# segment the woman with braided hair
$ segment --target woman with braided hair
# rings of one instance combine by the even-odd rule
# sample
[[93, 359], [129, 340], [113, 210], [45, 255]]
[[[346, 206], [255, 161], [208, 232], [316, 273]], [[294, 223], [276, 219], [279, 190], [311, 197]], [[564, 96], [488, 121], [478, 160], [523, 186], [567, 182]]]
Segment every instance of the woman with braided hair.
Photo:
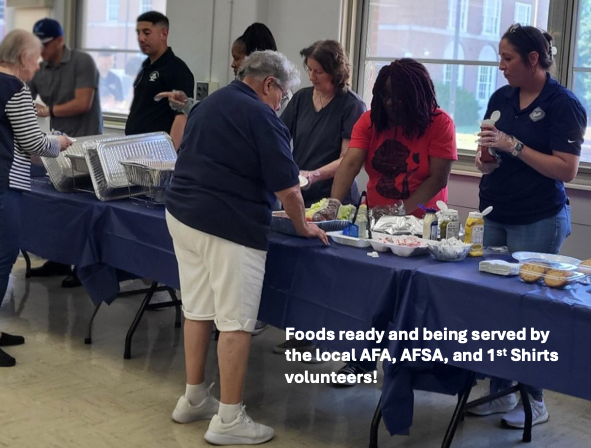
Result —
[[[349, 148], [335, 175], [331, 197], [342, 200], [363, 165], [369, 177], [367, 187], [368, 203], [373, 209], [392, 210], [398, 214], [411, 214], [419, 216], [424, 212], [417, 205], [424, 204], [430, 208], [436, 208], [435, 202], [440, 199], [447, 203], [447, 184], [452, 165], [457, 158], [454, 123], [448, 114], [439, 108], [433, 84], [425, 67], [413, 59], [405, 58], [394, 61], [380, 70], [372, 91], [371, 110], [362, 115], [354, 126]], [[376, 362], [360, 361], [347, 364], [337, 372], [346, 375], [364, 373], [376, 369]], [[355, 386], [356, 382], [341, 384], [341, 386]]]
[[277, 51], [277, 48], [275, 40], [269, 28], [265, 25], [257, 22], [250, 25], [241, 36], [236, 39], [233, 44], [231, 49], [232, 59], [232, 68], [236, 77], [238, 70], [247, 56], [256, 51], [261, 51], [268, 50]]
[[433, 84], [425, 67], [413, 59], [406, 58], [395, 61], [380, 70], [372, 91], [371, 110], [362, 115], [354, 126], [349, 149], [335, 176], [331, 197], [341, 199], [346, 193], [355, 177], [364, 164], [369, 178], [367, 186], [368, 200], [371, 207], [397, 205], [404, 208], [407, 214], [422, 215], [418, 203], [434, 209], [436, 200], [447, 202], [447, 183], [453, 162], [457, 157], [454, 123], [448, 114], [439, 108]]

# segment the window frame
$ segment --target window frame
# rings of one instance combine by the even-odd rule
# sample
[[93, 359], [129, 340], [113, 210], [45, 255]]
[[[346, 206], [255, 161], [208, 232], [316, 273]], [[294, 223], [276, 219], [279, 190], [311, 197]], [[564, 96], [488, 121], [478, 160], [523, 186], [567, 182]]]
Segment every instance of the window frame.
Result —
[[[554, 45], [557, 49], [553, 75], [560, 83], [572, 90], [574, 80], [575, 44], [578, 24], [577, 17], [579, 6], [582, 0], [563, 0], [563, 2], [550, 2], [548, 17], [548, 31], [554, 38]], [[357, 16], [355, 22], [355, 48], [349, 48], [350, 53], [355, 54], [352, 84], [353, 89], [361, 95], [365, 88], [364, 82], [365, 64], [369, 61], [391, 62], [392, 58], [367, 57], [368, 43], [369, 14], [370, 0], [359, 0], [355, 5]], [[455, 174], [471, 176], [480, 176], [474, 165], [474, 150], [458, 147], [458, 160], [451, 171]], [[591, 162], [581, 162], [576, 178], [566, 187], [584, 190], [591, 190]], [[415, 58], [418, 62], [425, 63], [444, 64], [457, 63], [457, 61], [434, 59]], [[498, 62], [488, 62], [482, 61], [475, 63], [468, 61], [468, 65], [488, 65], [498, 68]], [[591, 67], [575, 70], [591, 72]], [[587, 111], [590, 115], [591, 111]]]
[[[483, 8], [482, 33], [483, 35], [494, 36], [500, 36], [500, 25], [502, 10], [502, 0], [484, 0]], [[486, 25], [491, 25], [491, 29], [489, 30]], [[487, 14], [492, 10], [492, 15]]]
[[[532, 20], [532, 4], [523, 2], [516, 2], [515, 4], [514, 19], [514, 23], [519, 23], [522, 25], [527, 26], [531, 25]], [[518, 8], [520, 8], [524, 9], [524, 8], [528, 9], [528, 17], [529, 17], [527, 21], [523, 20], [519, 15], [523, 15], [523, 11], [521, 11], [518, 15]]]
[[[468, 19], [469, 15], [469, 0], [461, 0], [460, 9], [460, 32], [467, 32]], [[447, 27], [450, 31], [455, 29], [456, 13], [456, 5], [458, 0], [448, 0], [448, 23]]]

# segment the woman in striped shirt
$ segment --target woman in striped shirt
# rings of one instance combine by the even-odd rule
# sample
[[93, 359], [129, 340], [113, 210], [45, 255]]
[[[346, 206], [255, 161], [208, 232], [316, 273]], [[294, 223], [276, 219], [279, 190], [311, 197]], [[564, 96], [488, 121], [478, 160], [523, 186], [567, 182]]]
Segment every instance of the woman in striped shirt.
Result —
[[[23, 30], [14, 30], [5, 36], [0, 45], [0, 305], [6, 292], [10, 273], [19, 251], [20, 206], [21, 190], [30, 190], [30, 155], [49, 157], [57, 157], [60, 151], [71, 145], [71, 141], [65, 136], [45, 136], [38, 126], [36, 113], [30, 93], [24, 82], [31, 79], [39, 67], [38, 63], [43, 45], [33, 34]], [[24, 338], [0, 332], [0, 347], [24, 344]], [[15, 359], [0, 348], [0, 367], [6, 367], [15, 365]]]

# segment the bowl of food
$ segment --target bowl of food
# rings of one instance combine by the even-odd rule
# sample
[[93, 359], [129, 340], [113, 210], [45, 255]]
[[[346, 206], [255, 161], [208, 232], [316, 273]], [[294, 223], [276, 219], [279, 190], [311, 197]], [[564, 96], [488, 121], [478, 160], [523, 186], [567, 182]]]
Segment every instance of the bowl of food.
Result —
[[469, 252], [472, 244], [465, 243], [455, 238], [451, 238], [449, 239], [445, 239], [438, 242], [432, 242], [429, 246], [429, 250], [435, 259], [442, 261], [461, 261], [465, 259]]

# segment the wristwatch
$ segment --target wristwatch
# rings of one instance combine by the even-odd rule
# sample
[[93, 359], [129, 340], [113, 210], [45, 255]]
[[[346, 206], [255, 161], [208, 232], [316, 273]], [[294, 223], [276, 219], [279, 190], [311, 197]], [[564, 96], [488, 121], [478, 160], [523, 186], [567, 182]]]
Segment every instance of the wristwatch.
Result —
[[524, 144], [520, 141], [514, 137], [513, 136], [514, 143], [513, 148], [511, 154], [512, 156], [517, 157], [521, 154], [524, 147]]

